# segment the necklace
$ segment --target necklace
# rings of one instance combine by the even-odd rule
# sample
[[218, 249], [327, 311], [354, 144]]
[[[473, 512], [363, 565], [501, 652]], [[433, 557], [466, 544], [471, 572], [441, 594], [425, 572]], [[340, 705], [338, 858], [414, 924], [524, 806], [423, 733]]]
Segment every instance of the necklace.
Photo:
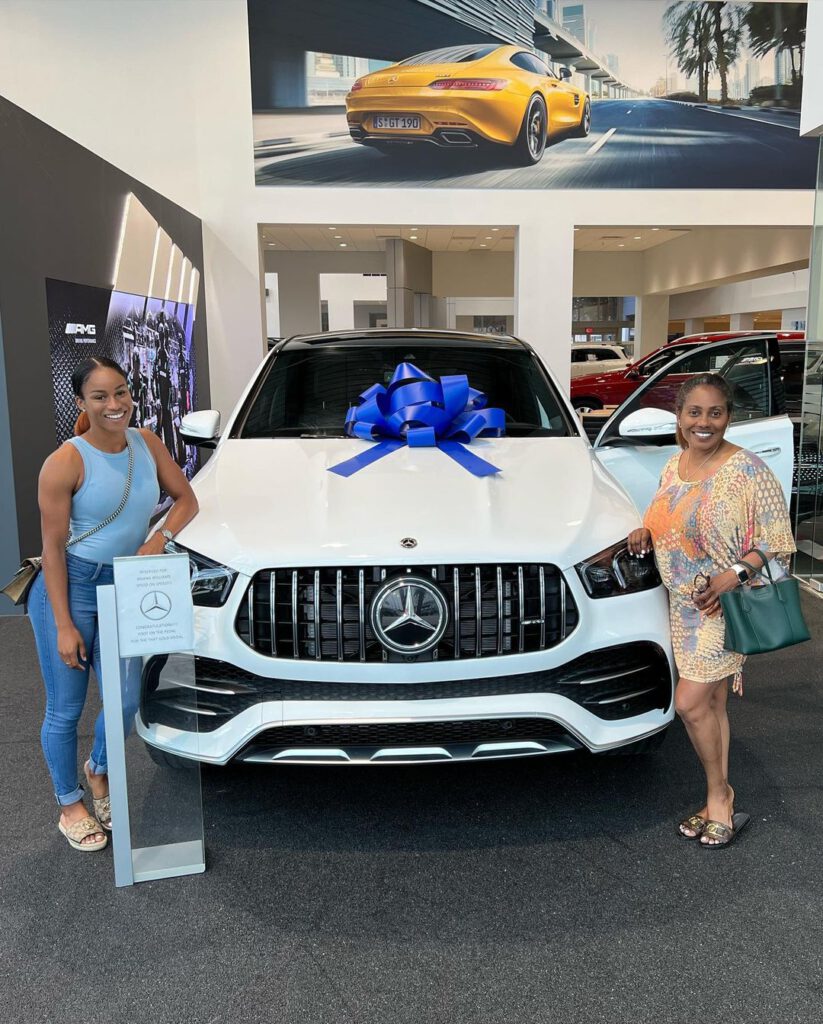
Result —
[[688, 475], [691, 478], [705, 466], [718, 453], [723, 442], [721, 438], [720, 444], [693, 470], [691, 466], [691, 450], [688, 451], [689, 467]]

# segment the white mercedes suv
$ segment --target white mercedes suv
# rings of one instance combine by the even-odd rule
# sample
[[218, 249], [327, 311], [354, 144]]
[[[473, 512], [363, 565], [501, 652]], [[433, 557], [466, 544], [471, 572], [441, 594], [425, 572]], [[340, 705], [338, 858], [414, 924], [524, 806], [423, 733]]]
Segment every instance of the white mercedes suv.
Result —
[[[659, 741], [673, 716], [673, 676], [666, 597], [652, 558], [630, 559], [624, 541], [641, 520], [636, 506], [590, 445], [567, 399], [528, 345], [514, 338], [386, 329], [295, 338], [279, 343], [267, 356], [220, 437], [218, 412], [191, 413], [182, 424], [184, 440], [216, 449], [193, 483], [201, 510], [175, 541], [190, 556], [196, 627], [194, 655], [163, 655], [145, 661], [138, 731], [156, 758], [187, 758], [208, 762], [383, 764], [501, 758], [583, 749], [595, 752], [648, 749]], [[458, 374], [468, 377], [471, 412], [486, 404], [505, 420], [504, 436], [471, 436], [470, 426], [445, 443], [420, 446], [406, 430], [427, 425], [444, 410], [437, 397]], [[384, 390], [405, 366], [426, 400], [393, 418]], [[383, 432], [352, 427], [376, 392], [390, 423], [403, 422], [392, 443]]]

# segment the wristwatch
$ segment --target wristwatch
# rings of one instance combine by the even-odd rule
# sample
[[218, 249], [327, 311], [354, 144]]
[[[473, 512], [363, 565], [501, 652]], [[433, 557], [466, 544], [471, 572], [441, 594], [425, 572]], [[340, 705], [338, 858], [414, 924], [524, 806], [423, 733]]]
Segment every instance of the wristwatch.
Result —
[[734, 564], [730, 567], [735, 573], [740, 584], [743, 585], [749, 582], [750, 576], [748, 568], [742, 563], [739, 562]]
[[174, 535], [168, 528], [164, 528], [158, 531], [163, 538], [168, 542], [172, 542], [174, 539]]

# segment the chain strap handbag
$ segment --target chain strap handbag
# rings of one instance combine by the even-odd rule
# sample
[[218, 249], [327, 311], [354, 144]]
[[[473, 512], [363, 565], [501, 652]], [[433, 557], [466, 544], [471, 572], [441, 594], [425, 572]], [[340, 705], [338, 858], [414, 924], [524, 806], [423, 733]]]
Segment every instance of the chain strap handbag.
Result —
[[747, 553], [756, 553], [761, 559], [765, 573], [750, 566], [751, 571], [768, 585], [752, 587], [744, 585], [719, 596], [725, 623], [725, 649], [748, 655], [778, 650], [810, 639], [810, 633], [802, 613], [798, 580], [791, 577], [774, 581], [765, 555], [756, 548]]
[[[29, 592], [42, 566], [42, 556], [31, 556], [23, 559], [12, 578], [0, 591], [12, 600], [13, 604], [25, 606]], [[117, 518], [126, 506], [131, 489], [134, 463], [134, 451], [132, 443], [127, 433], [126, 440], [128, 451], [128, 468], [125, 488], [120, 502], [117, 508], [101, 522], [78, 536], [68, 540], [65, 546], [66, 550], [107, 526]]]

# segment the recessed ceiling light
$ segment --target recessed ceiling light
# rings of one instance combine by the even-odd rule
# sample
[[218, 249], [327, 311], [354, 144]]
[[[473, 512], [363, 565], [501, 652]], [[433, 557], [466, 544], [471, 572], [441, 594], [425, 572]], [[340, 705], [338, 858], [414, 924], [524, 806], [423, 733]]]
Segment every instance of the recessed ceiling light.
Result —
[[480, 246], [480, 247], [485, 248], [487, 247], [485, 243], [481, 243]]
[[411, 227], [409, 230], [413, 232], [419, 231], [418, 230], [418, 228], [416, 227]]
[[334, 238], [336, 239], [340, 239], [344, 236], [339, 235], [335, 235]]
[[661, 229], [658, 227], [654, 227], [650, 230], [654, 231], [658, 231]]
[[619, 243], [618, 247], [625, 247], [625, 243]]
[[632, 237], [635, 240], [639, 240], [643, 237], [641, 235], [637, 235]]
[[488, 240], [492, 240], [491, 239], [492, 236], [486, 236], [484, 237]]
[[411, 240], [415, 240], [419, 237], [416, 235], [411, 235], [409, 236]]
[[339, 247], [347, 247], [347, 243], [339, 243]]
[[331, 226], [327, 229], [334, 231], [338, 230], [337, 229], [336, 226]]
[[580, 228], [578, 227], [574, 227], [574, 231], [576, 232], [580, 230]]
[[500, 228], [498, 227], [494, 227], [490, 229], [494, 232], [496, 232], [500, 230]]

